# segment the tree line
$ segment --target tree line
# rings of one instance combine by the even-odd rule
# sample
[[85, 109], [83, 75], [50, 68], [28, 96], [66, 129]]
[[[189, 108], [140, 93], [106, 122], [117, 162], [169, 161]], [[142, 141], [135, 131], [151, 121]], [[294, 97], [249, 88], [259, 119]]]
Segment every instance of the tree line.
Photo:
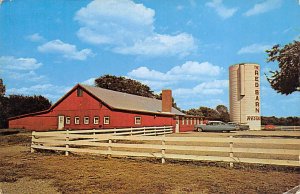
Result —
[[13, 95], [5, 96], [5, 86], [2, 79], [0, 79], [0, 128], [7, 128], [8, 126], [8, 118], [24, 114], [31, 113], [48, 109], [51, 105], [51, 102], [46, 98], [40, 95], [29, 96], [19, 95]]

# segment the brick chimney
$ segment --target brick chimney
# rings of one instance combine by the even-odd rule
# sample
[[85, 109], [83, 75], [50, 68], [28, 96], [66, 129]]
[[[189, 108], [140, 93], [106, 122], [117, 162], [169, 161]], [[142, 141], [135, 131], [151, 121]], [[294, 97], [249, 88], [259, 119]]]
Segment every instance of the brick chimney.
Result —
[[162, 90], [162, 112], [171, 112], [172, 108], [172, 91], [168, 89], [169, 90]]

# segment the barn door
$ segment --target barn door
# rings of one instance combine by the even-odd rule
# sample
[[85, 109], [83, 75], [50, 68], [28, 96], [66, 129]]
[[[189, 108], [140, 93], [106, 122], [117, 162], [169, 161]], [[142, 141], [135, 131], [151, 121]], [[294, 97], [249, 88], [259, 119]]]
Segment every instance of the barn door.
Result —
[[175, 129], [175, 133], [179, 133], [179, 117], [176, 117], [176, 122]]
[[60, 130], [64, 129], [64, 116], [58, 116], [58, 130]]

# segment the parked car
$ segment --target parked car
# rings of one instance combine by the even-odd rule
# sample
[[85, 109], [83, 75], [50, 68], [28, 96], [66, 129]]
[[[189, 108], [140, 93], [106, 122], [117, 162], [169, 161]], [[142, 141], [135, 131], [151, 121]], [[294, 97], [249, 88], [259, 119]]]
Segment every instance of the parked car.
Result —
[[249, 125], [241, 123], [242, 124], [240, 124], [233, 122], [228, 122], [228, 124], [236, 127], [238, 131], [239, 130], [249, 130], [249, 128], [250, 130]]
[[228, 132], [237, 130], [237, 127], [223, 122], [221, 121], [207, 121], [209, 122], [205, 125], [206, 124], [195, 125], [194, 130], [199, 132], [206, 131], [226, 131]]

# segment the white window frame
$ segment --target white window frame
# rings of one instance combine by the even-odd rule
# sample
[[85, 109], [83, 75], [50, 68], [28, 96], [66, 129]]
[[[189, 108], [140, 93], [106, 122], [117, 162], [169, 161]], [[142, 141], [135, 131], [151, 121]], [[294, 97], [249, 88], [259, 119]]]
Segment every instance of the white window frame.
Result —
[[86, 116], [82, 119], [84, 120], [84, 124], [87, 125], [89, 124], [89, 118], [90, 117]]
[[93, 120], [93, 124], [96, 124], [94, 125], [99, 124], [99, 117], [97, 116], [95, 116]]
[[[103, 116], [103, 124], [107, 125], [110, 124], [110, 117], [109, 116], [105, 116], [104, 118]], [[106, 120], [107, 119], [109, 120]], [[107, 121], [108, 121], [108, 122], [107, 123]]]
[[[141, 125], [142, 120], [140, 119], [143, 119], [139, 116], [136, 116], [135, 119], [135, 125]], [[137, 122], [138, 118], [140, 120], [141, 121]]]
[[196, 118], [194, 118], [194, 125], [197, 124]]
[[182, 117], [182, 125], [186, 124], [185, 123], [185, 119], [186, 118]]
[[78, 117], [74, 117], [74, 123], [75, 125], [79, 125], [80, 123], [80, 117], [76, 116]]
[[190, 124], [189, 123], [189, 118], [186, 118], [186, 125]]
[[65, 124], [69, 124], [67, 125], [71, 124], [71, 118], [68, 116], [66, 116], [65, 120]]

